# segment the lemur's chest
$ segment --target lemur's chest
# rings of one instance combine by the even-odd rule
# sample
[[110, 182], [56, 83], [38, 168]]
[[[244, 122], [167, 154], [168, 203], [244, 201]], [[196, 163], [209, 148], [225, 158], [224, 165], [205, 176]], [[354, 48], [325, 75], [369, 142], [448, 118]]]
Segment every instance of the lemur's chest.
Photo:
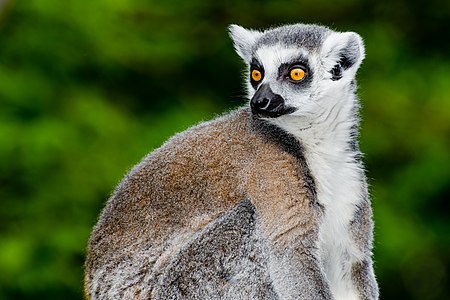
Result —
[[305, 152], [307, 163], [315, 182], [318, 201], [324, 208], [324, 216], [319, 231], [319, 247], [321, 263], [335, 295], [344, 293], [349, 300], [354, 296], [347, 292], [352, 290], [350, 277], [352, 262], [359, 259], [362, 255], [352, 238], [350, 231], [350, 223], [353, 218], [358, 205], [363, 198], [364, 181], [362, 177], [364, 175], [359, 164], [355, 161], [350, 153], [340, 152], [328, 147], [326, 148], [310, 149]]
[[306, 149], [305, 154], [307, 163], [314, 180], [319, 203], [325, 207], [325, 217], [324, 222], [336, 225], [336, 230], [341, 225], [345, 225], [352, 219], [357, 204], [361, 201], [363, 185], [364, 181], [362, 177], [364, 175], [359, 164], [354, 159], [352, 154], [350, 153], [336, 151], [330, 147], [323, 147], [312, 150]]
[[364, 180], [360, 177], [364, 176], [359, 164], [355, 161], [350, 153], [336, 151], [329, 147], [324, 148], [308, 149], [305, 153], [307, 163], [315, 182], [317, 195], [319, 203], [324, 207], [324, 218], [321, 224], [320, 232], [321, 246], [325, 247], [324, 251], [334, 249], [332, 252], [336, 252], [337, 249], [345, 250], [350, 255], [354, 255], [353, 250], [353, 241], [351, 240], [349, 226], [358, 205], [362, 200], [363, 184]]

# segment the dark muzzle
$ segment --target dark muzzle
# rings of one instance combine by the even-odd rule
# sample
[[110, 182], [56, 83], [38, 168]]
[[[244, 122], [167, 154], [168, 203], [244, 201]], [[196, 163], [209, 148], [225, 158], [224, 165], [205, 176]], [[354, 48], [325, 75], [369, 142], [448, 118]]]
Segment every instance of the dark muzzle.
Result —
[[272, 118], [281, 116], [282, 115], [294, 112], [296, 109], [292, 107], [286, 107], [284, 99], [280, 95], [273, 93], [268, 84], [263, 84], [258, 89], [253, 97], [250, 102], [250, 106], [253, 114], [263, 117], [268, 117]]

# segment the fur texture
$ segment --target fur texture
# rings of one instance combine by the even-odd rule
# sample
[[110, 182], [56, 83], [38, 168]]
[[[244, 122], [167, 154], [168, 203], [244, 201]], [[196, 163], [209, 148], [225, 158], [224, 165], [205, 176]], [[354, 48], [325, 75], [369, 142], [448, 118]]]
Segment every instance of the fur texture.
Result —
[[[257, 83], [248, 81], [248, 93], [253, 102], [264, 90], [283, 102], [275, 108], [277, 115], [265, 115], [245, 107], [209, 122], [202, 123], [172, 138], [145, 158], [126, 175], [109, 200], [91, 234], [86, 262], [85, 292], [88, 299], [378, 299], [378, 289], [372, 266], [372, 214], [363, 167], [357, 141], [359, 103], [355, 93], [355, 74], [364, 57], [362, 39], [356, 33], [338, 33], [321, 26], [296, 24], [260, 32], [233, 25], [229, 29], [237, 52], [247, 64], [249, 74], [253, 64], [257, 64], [265, 76]], [[306, 70], [305, 80], [294, 83], [282, 74], [293, 66], [300, 66]], [[280, 106], [290, 107], [280, 113]]]

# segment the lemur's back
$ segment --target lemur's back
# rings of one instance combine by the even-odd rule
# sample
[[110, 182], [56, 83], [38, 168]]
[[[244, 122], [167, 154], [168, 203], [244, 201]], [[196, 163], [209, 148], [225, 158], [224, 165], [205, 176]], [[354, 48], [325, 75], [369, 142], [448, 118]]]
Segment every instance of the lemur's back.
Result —
[[[239, 295], [251, 299], [269, 299], [276, 298], [268, 278], [267, 265], [267, 246], [255, 208], [249, 197], [256, 199], [267, 189], [276, 189], [281, 187], [259, 187], [257, 182], [270, 182], [290, 172], [301, 172], [299, 164], [292, 164], [295, 157], [282, 148], [286, 146], [263, 134], [263, 129], [255, 130], [252, 119], [248, 110], [242, 109], [213, 121], [202, 124], [176, 136], [147, 157], [131, 171], [119, 185], [106, 206], [92, 234], [89, 245], [89, 254], [86, 265], [86, 292], [94, 298], [121, 298], [126, 296], [147, 299], [150, 294], [157, 298], [195, 298], [201, 295], [205, 299], [239, 299]], [[306, 189], [297, 191], [301, 197], [307, 194]], [[278, 156], [278, 162], [274, 164], [270, 157]], [[301, 187], [301, 177], [297, 176]]]

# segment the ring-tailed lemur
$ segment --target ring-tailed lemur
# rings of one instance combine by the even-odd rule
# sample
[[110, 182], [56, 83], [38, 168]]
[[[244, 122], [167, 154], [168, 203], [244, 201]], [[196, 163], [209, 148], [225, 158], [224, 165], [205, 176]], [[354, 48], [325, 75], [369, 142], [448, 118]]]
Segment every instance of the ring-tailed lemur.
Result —
[[339, 33], [322, 26], [295, 24], [259, 32], [232, 25], [228, 28], [236, 50], [247, 65], [249, 105], [211, 121], [202, 123], [172, 138], [145, 158], [127, 174], [108, 201], [90, 238], [86, 263], [85, 290], [87, 298], [95, 299], [378, 299], [378, 289], [372, 266], [372, 214], [366, 181], [357, 140], [359, 103], [355, 91], [355, 74], [364, 56], [364, 47], [359, 35], [351, 32]]

